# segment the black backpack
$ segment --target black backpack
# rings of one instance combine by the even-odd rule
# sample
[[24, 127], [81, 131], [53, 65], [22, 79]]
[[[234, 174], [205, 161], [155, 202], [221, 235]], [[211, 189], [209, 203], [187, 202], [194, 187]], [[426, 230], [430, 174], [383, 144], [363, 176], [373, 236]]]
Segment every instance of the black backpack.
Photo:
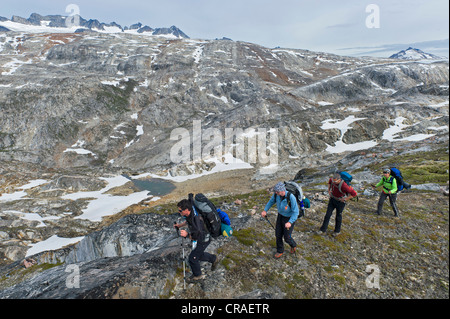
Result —
[[194, 196], [193, 194], [189, 194], [189, 199], [191, 203], [195, 208], [202, 218], [205, 224], [208, 231], [214, 239], [221, 235], [221, 220], [216, 208], [214, 204], [202, 193], [199, 193]]
[[[286, 196], [288, 203], [289, 206], [291, 206], [290, 198], [290, 194], [293, 194], [296, 199], [299, 210], [299, 218], [303, 217], [304, 216], [304, 212], [305, 210], [301, 208], [309, 208], [311, 204], [306, 205], [305, 200], [307, 198], [304, 198], [301, 186], [296, 183], [297, 182], [291, 181], [284, 182], [286, 189]], [[309, 200], [306, 202], [310, 203]]]

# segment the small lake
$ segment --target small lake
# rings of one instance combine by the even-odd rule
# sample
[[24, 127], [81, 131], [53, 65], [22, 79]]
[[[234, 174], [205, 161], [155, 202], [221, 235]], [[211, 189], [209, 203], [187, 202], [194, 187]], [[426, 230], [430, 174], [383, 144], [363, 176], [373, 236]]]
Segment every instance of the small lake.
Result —
[[175, 185], [171, 182], [166, 180], [154, 178], [147, 180], [143, 180], [133, 179], [129, 176], [125, 175], [121, 175], [132, 181], [135, 186], [141, 191], [145, 191], [145, 190], [149, 191], [151, 195], [156, 196], [162, 196], [166, 195], [170, 193], [175, 189]]

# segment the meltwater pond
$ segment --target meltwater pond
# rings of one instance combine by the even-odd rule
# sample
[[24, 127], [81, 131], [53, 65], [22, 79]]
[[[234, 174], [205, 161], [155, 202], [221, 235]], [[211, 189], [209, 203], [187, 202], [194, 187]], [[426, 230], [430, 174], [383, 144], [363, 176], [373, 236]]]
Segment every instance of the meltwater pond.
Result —
[[126, 175], [121, 175], [133, 182], [134, 185], [141, 191], [147, 190], [151, 193], [148, 194], [155, 196], [162, 196], [166, 195], [170, 193], [175, 189], [175, 185], [171, 182], [166, 180], [154, 178], [147, 180], [132, 179], [131, 177]]

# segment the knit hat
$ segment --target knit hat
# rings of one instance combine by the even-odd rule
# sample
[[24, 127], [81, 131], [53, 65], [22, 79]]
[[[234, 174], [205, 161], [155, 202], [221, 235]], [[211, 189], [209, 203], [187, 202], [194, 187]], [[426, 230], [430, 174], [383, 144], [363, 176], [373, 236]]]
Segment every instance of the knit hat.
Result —
[[285, 186], [283, 182], [278, 182], [274, 187], [274, 192], [279, 192], [286, 191], [286, 190]]

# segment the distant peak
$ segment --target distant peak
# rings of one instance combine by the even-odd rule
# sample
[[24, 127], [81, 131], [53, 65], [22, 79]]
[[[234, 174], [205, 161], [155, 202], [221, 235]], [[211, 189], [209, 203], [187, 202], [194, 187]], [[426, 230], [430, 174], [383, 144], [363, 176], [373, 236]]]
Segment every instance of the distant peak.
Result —
[[434, 55], [430, 53], [427, 53], [419, 49], [411, 47], [409, 47], [405, 50], [402, 50], [390, 56], [390, 58], [394, 59], [413, 60], [434, 59], [441, 59], [441, 57]]

